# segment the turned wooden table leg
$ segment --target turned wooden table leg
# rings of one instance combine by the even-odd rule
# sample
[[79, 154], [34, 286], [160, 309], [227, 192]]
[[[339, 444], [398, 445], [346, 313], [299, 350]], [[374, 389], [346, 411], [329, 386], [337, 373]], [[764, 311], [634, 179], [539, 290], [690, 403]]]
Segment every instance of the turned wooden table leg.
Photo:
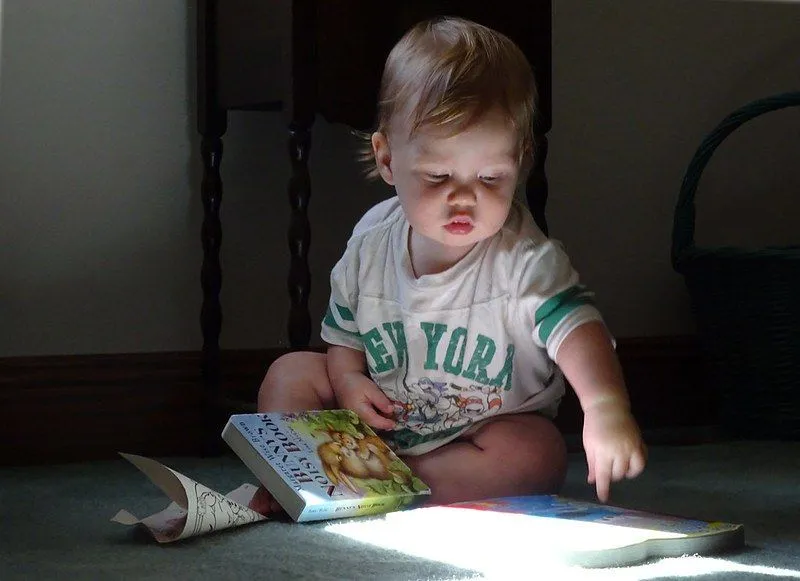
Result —
[[288, 332], [291, 347], [308, 347], [311, 331], [311, 321], [308, 307], [311, 279], [308, 261], [308, 252], [310, 241], [310, 225], [307, 212], [311, 194], [310, 176], [308, 165], [311, 143], [311, 124], [314, 118], [307, 118], [302, 122], [292, 122], [289, 131], [289, 148], [292, 170], [288, 191], [291, 212], [288, 239], [290, 251], [290, 267], [288, 279], [288, 289], [291, 301], [288, 326]]
[[311, 278], [308, 262], [308, 253], [310, 241], [310, 226], [308, 218], [308, 208], [311, 196], [311, 185], [308, 165], [311, 145], [311, 130], [314, 120], [317, 101], [316, 72], [315, 68], [316, 60], [316, 2], [312, 0], [292, 0], [292, 51], [291, 110], [288, 146], [292, 172], [288, 188], [288, 194], [291, 211], [288, 238], [290, 253], [290, 268], [287, 282], [290, 299], [288, 333], [291, 348], [303, 348], [309, 345], [311, 322], [308, 306]]
[[220, 451], [219, 422], [219, 402], [221, 398], [220, 347], [219, 343], [222, 321], [220, 298], [222, 279], [220, 252], [222, 241], [222, 230], [220, 217], [223, 189], [220, 169], [223, 150], [222, 138], [227, 129], [227, 112], [219, 106], [217, 94], [217, 55], [216, 48], [217, 0], [200, 0], [198, 6], [197, 38], [198, 66], [197, 102], [198, 110], [198, 130], [201, 136], [201, 151], [203, 171], [201, 182], [201, 195], [204, 215], [201, 230], [203, 257], [200, 277], [203, 295], [200, 320], [203, 342], [201, 360], [202, 388], [202, 415], [203, 423], [200, 443], [204, 453], [209, 454]]
[[201, 232], [203, 259], [201, 270], [201, 284], [203, 292], [203, 299], [201, 311], [201, 326], [203, 338], [202, 361], [202, 373], [208, 390], [207, 394], [213, 401], [218, 394], [220, 375], [219, 357], [220, 353], [219, 340], [222, 322], [222, 312], [220, 300], [222, 277], [220, 254], [222, 239], [222, 230], [220, 218], [220, 208], [223, 194], [220, 167], [223, 148], [221, 135], [202, 137], [201, 148], [203, 163], [203, 175], [201, 185], [201, 192], [204, 214]]

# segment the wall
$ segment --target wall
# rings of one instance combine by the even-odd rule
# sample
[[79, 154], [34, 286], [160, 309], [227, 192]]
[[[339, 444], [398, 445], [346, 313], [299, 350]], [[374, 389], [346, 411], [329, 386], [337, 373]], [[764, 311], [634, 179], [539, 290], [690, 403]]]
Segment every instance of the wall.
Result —
[[95, 2], [43, 0], [5, 0], [0, 109], [0, 355], [55, 354], [185, 349], [196, 348], [197, 274], [197, 238], [200, 210], [193, 191], [190, 158], [194, 156], [187, 51], [187, 10], [184, 2], [149, 0]]
[[[183, 0], [4, 0], [0, 108], [0, 356], [51, 354], [138, 352], [199, 349], [200, 245], [199, 158], [194, 116], [193, 7]], [[751, 99], [800, 87], [800, 6], [786, 3], [682, 0], [554, 0], [554, 121], [548, 167], [552, 195], [548, 212], [552, 232], [565, 242], [587, 283], [595, 289], [614, 332], [620, 337], [691, 333], [687, 296], [668, 262], [672, 211], [685, 166], [705, 133], [725, 114]], [[223, 347], [233, 348], [285, 345], [288, 204], [285, 191], [288, 174], [283, 118], [280, 114], [233, 113], [225, 140], [223, 222]], [[788, 168], [797, 151], [797, 114], [786, 112], [760, 120], [734, 134], [715, 157], [702, 181], [698, 230], [707, 242], [788, 242], [796, 231], [798, 170]], [[319, 319], [327, 297], [327, 275], [360, 212], [389, 191], [362, 182], [347, 129], [320, 121], [315, 126], [312, 156], [312, 313]]]
[[[555, 0], [554, 31], [554, 125], [549, 169], [554, 192], [549, 209], [554, 233], [566, 240], [575, 262], [596, 290], [614, 330], [623, 337], [691, 332], [692, 325], [682, 279], [673, 272], [669, 263], [673, 209], [687, 165], [704, 136], [728, 113], [753, 99], [800, 88], [800, 4], [787, 3], [680, 0], [604, 0], [596, 2]], [[697, 242], [703, 244], [736, 244], [797, 243], [800, 173], [797, 169], [799, 108], [756, 119], [730, 136], [716, 152], [698, 187]]]

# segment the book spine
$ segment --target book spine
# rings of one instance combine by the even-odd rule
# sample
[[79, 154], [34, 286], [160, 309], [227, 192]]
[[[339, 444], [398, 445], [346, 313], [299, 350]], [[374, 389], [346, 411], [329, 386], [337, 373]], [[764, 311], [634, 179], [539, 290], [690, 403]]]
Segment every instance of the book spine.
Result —
[[417, 496], [381, 496], [328, 502], [320, 505], [307, 506], [296, 520], [300, 522], [305, 522], [363, 516], [381, 514], [409, 507], [416, 504]]

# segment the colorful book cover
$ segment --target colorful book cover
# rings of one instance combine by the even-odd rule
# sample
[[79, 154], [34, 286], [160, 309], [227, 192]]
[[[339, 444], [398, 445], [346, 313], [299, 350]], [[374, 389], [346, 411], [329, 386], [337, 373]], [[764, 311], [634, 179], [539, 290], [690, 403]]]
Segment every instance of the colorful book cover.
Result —
[[412, 506], [430, 494], [430, 488], [413, 474], [410, 469], [355, 413], [348, 410], [318, 410], [293, 413], [274, 413], [240, 414], [231, 416], [221, 436], [295, 521], [306, 521], [348, 517], [389, 512]]
[[334, 532], [367, 542], [380, 538], [383, 546], [425, 558], [443, 557], [449, 547], [454, 548], [453, 562], [465, 567], [481, 567], [487, 563], [462, 549], [469, 546], [477, 531], [482, 531], [481, 540], [486, 555], [520, 556], [520, 558], [588, 567], [602, 567], [631, 565], [652, 558], [697, 554], [706, 555], [744, 547], [744, 527], [739, 524], [717, 521], [708, 521], [635, 510], [552, 495], [533, 495], [499, 498], [422, 507], [387, 515], [384, 519], [344, 523], [333, 528]]
[[555, 495], [535, 495], [531, 496], [510, 497], [458, 503], [448, 505], [457, 508], [500, 512], [597, 523], [654, 532], [669, 538], [681, 538], [711, 534], [714, 535], [740, 529], [741, 525], [716, 521], [706, 521], [670, 515], [654, 513], [609, 505], [571, 499]]

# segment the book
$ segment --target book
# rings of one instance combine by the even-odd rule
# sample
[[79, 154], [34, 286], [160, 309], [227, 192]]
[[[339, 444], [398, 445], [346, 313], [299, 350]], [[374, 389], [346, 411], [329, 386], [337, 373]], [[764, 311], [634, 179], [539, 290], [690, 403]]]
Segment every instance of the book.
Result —
[[[551, 495], [534, 495], [421, 507], [375, 519], [337, 524], [329, 530], [349, 537], [420, 557], [446, 561], [465, 568], [500, 573], [535, 563], [541, 568], [545, 563], [593, 568], [629, 566], [654, 558], [712, 554], [744, 547], [744, 527], [739, 524], [717, 521], [708, 521], [630, 509]], [[464, 550], [476, 542], [480, 537], [481, 551]]]
[[222, 438], [294, 521], [313, 521], [384, 513], [414, 506], [430, 495], [430, 490], [372, 429], [350, 410], [313, 410], [294, 413], [256, 413], [231, 415], [223, 430]]
[[[694, 554], [703, 555], [733, 550], [744, 546], [744, 527], [740, 524], [718, 521], [709, 521], [656, 513], [551, 495], [534, 495], [488, 499], [480, 501], [421, 507], [388, 516], [382, 521], [365, 522], [361, 527], [367, 533], [362, 540], [381, 538], [388, 542], [384, 546], [430, 558], [441, 557], [447, 546], [466, 547], [477, 531], [481, 531], [482, 553], [486, 555], [501, 555], [503, 559], [515, 554], [524, 560], [534, 558], [563, 564], [590, 567], [628, 566], [650, 559]], [[358, 539], [358, 522], [334, 530]], [[458, 562], [463, 566], [478, 566], [478, 563]], [[434, 546], [436, 555], [425, 552]]]

